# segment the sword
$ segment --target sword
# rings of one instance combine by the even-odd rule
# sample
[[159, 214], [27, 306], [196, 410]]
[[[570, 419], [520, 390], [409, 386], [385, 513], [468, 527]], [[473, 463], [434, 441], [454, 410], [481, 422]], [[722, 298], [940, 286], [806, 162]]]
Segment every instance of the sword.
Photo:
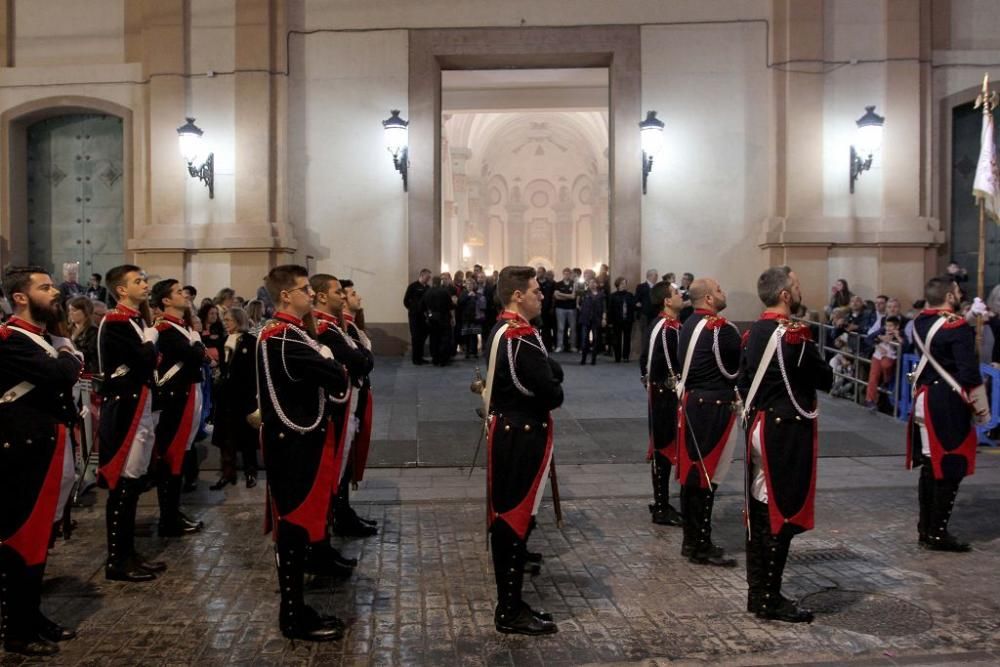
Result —
[[557, 527], [561, 529], [563, 526], [563, 518], [556, 468], [554, 454], [550, 464], [549, 477], [551, 483], [553, 504]]
[[479, 436], [474, 453], [474, 456], [469, 468], [468, 479], [471, 479], [472, 474], [478, 458], [485, 433], [486, 435], [488, 420], [482, 415], [482, 408], [477, 408], [476, 411], [477, 415], [484, 418], [483, 428], [480, 431]]
[[687, 430], [690, 434], [696, 450], [702, 471], [708, 484], [708, 488], [712, 489], [712, 482], [707, 470], [698, 442], [691, 425], [691, 421], [685, 405], [684, 397], [682, 397], [680, 401], [680, 408], [683, 413]]

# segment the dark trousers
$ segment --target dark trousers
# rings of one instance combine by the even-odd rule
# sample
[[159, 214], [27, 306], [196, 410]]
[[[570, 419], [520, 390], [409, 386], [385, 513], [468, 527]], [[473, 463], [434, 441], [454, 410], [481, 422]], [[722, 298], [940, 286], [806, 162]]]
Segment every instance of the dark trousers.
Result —
[[423, 359], [423, 354], [424, 346], [427, 335], [425, 318], [423, 312], [409, 312], [409, 325], [411, 340], [411, 358], [414, 363], [421, 363]]
[[452, 343], [452, 328], [449, 320], [438, 321], [432, 320], [430, 323], [430, 343], [433, 363], [439, 365], [447, 364], [450, 361], [454, 347]]
[[236, 443], [233, 438], [227, 438], [220, 448], [221, 462], [221, 476], [227, 479], [235, 479], [237, 475], [237, 452], [243, 455], [243, 468], [246, 475], [257, 475], [258, 468], [257, 451], [258, 443], [254, 440], [250, 440]]
[[616, 363], [623, 358], [628, 361], [630, 357], [633, 322], [631, 320], [624, 322], [617, 322], [612, 325], [611, 332], [611, 345], [614, 355]]
[[580, 325], [581, 337], [581, 348], [582, 356], [581, 361], [585, 361], [589, 353], [591, 355], [592, 363], [595, 363], [598, 352], [600, 348], [600, 340], [601, 328], [599, 324], [593, 325], [585, 323]]

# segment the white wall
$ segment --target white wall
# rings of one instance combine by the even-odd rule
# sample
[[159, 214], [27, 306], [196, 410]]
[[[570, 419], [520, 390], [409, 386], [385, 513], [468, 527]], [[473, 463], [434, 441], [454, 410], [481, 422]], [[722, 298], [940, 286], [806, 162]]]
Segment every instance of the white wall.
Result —
[[124, 60], [124, 0], [15, 0], [13, 9], [16, 23], [14, 34], [15, 66], [66, 64], [120, 63]]
[[642, 29], [642, 110], [656, 110], [666, 125], [663, 153], [655, 160], [642, 205], [642, 269], [655, 268], [662, 273], [691, 271], [698, 276], [715, 276], [729, 293], [729, 318], [752, 319], [760, 309], [753, 289], [764, 259], [757, 246], [759, 226], [769, 212], [773, 142], [770, 76], [763, 58], [763, 26], [748, 26], [652, 27]]
[[298, 258], [302, 263], [307, 252], [314, 255], [317, 270], [354, 280], [363, 296], [368, 322], [405, 322], [401, 301], [407, 282], [407, 244], [406, 199], [401, 180], [384, 145], [381, 121], [388, 117], [390, 108], [402, 109], [401, 116], [408, 117], [408, 39], [405, 31], [362, 34], [321, 34], [308, 37], [299, 51], [293, 51], [292, 77], [289, 83], [288, 148], [288, 211], [300, 244]]
[[[951, 48], [958, 50], [991, 49], [1000, 49], [1000, 7], [995, 0], [950, 0], [951, 36]], [[981, 62], [996, 62], [994, 61], [977, 61]]]

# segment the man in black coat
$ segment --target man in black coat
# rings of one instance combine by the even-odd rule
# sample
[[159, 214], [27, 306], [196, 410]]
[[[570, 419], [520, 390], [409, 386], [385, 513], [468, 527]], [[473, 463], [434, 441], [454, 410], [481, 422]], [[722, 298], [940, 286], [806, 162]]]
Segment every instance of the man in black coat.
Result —
[[965, 319], [954, 312], [960, 302], [959, 287], [952, 276], [930, 279], [925, 288], [926, 306], [915, 319], [913, 329], [914, 342], [923, 357], [913, 375], [914, 393], [913, 408], [907, 433], [907, 468], [921, 467], [918, 489], [919, 514], [918, 536], [920, 547], [936, 551], [967, 552], [970, 546], [951, 535], [947, 528], [961, 481], [975, 471], [978, 437], [975, 426], [991, 421], [989, 404], [976, 357], [975, 332]]
[[740, 393], [745, 403], [744, 420], [747, 437], [745, 458], [748, 530], [746, 542], [748, 590], [747, 610], [760, 618], [790, 622], [812, 622], [813, 614], [781, 594], [781, 584], [792, 536], [813, 528], [818, 447], [818, 390], [828, 391], [833, 381], [832, 369], [824, 360], [808, 326], [790, 319], [802, 303], [798, 277], [785, 265], [766, 270], [758, 280], [758, 294], [765, 307], [763, 314], [751, 327], [745, 339], [739, 382]]
[[611, 328], [611, 345], [616, 362], [624, 361], [629, 362], [630, 358], [632, 331], [636, 316], [636, 302], [635, 297], [629, 290], [628, 280], [621, 275], [614, 281], [615, 291], [610, 294], [607, 317]]
[[424, 345], [427, 335], [427, 322], [423, 302], [423, 298], [431, 278], [431, 272], [427, 269], [422, 269], [417, 279], [408, 286], [405, 293], [403, 303], [408, 312], [409, 327], [411, 338], [411, 357], [413, 364], [422, 366], [425, 362], [423, 356]]
[[435, 366], [445, 366], [451, 363], [451, 341], [452, 313], [455, 308], [457, 300], [443, 277], [433, 277], [432, 288], [427, 290], [423, 297], [423, 308], [428, 314], [428, 322], [432, 359]]
[[3, 292], [9, 295], [15, 313], [6, 324], [0, 325], [0, 506], [0, 635], [6, 652], [37, 656], [52, 655], [60, 651], [54, 642], [72, 639], [76, 634], [45, 617], [39, 606], [50, 537], [63, 494], [67, 500], [70, 489], [64, 484], [67, 463], [72, 484], [71, 424], [77, 419], [71, 393], [84, 363], [69, 340], [51, 335], [47, 328], [58, 325], [60, 314], [60, 295], [47, 271], [38, 267], [11, 267], [4, 273]]
[[651, 291], [658, 281], [659, 275], [655, 269], [649, 269], [646, 273], [646, 280], [638, 285], [635, 291], [636, 312], [640, 323], [640, 331], [647, 331], [652, 321], [656, 317], [658, 304], [653, 304], [651, 298]]
[[505, 307], [486, 344], [488, 368], [484, 398], [488, 412], [488, 432], [487, 511], [498, 599], [494, 620], [498, 632], [534, 635], [555, 633], [558, 628], [547, 613], [534, 610], [522, 600], [521, 591], [527, 554], [527, 544], [552, 460], [553, 428], [551, 412], [563, 403], [563, 370], [547, 353], [541, 335], [530, 323], [541, 311], [543, 298], [532, 267], [511, 267], [503, 268], [498, 283], [498, 294]]
[[305, 604], [303, 591], [307, 546], [322, 542], [327, 536], [328, 512], [337, 481], [337, 435], [332, 416], [335, 401], [346, 397], [349, 387], [349, 378], [344, 366], [334, 359], [330, 350], [313, 339], [304, 320], [312, 310], [313, 294], [306, 268], [295, 265], [277, 266], [268, 273], [266, 285], [276, 306], [275, 316], [261, 330], [257, 350], [257, 363], [261, 425], [260, 435], [267, 473], [267, 506], [268, 525], [273, 528], [280, 595], [279, 626], [286, 638], [324, 641], [342, 638], [345, 624], [335, 617], [324, 617]]
[[161, 537], [177, 537], [199, 532], [203, 526], [202, 522], [192, 520], [180, 509], [181, 473], [186, 453], [192, 448], [200, 424], [203, 400], [202, 391], [202, 367], [206, 354], [201, 338], [188, 324], [187, 300], [178, 281], [173, 279], [158, 281], [153, 287], [149, 303], [163, 313], [155, 325], [158, 332], [157, 351], [157, 368], [154, 374], [153, 408], [160, 413], [155, 432], [156, 451], [159, 462], [157, 478], [157, 491], [160, 513], [158, 530]]

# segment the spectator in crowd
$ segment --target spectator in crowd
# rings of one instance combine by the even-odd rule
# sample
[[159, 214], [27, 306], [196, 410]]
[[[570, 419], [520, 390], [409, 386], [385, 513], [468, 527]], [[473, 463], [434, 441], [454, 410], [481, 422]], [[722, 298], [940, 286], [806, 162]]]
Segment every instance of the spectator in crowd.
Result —
[[563, 268], [563, 279], [554, 287], [554, 304], [557, 326], [555, 346], [555, 352], [559, 353], [565, 349], [570, 352], [575, 352], [576, 308], [577, 308], [575, 283], [571, 269]]
[[555, 316], [554, 302], [555, 282], [549, 277], [552, 272], [546, 271], [545, 267], [540, 265], [536, 269], [536, 277], [543, 296], [541, 318], [541, 326], [538, 327], [547, 350], [551, 351], [555, 346], [556, 314]]
[[0, 289], [0, 322], [6, 321], [12, 314], [12, 309], [9, 301], [1, 288]]
[[97, 327], [93, 322], [94, 302], [86, 296], [75, 296], [68, 303], [68, 317], [70, 325], [70, 337], [75, 346], [84, 356], [84, 373], [98, 373], [97, 344]]
[[579, 321], [581, 333], [581, 365], [586, 363], [587, 355], [591, 355], [591, 364], [595, 365], [598, 352], [600, 348], [600, 332], [605, 320], [605, 297], [595, 277], [591, 278], [588, 284], [589, 289], [581, 299]]
[[220, 319], [220, 327], [221, 325], [221, 316], [223, 316], [227, 310], [235, 305], [235, 291], [231, 288], [227, 287], [220, 290], [212, 301], [218, 308]]
[[608, 321], [611, 326], [610, 342], [615, 362], [629, 362], [630, 358], [632, 332], [636, 312], [635, 297], [629, 290], [628, 280], [623, 276], [619, 276], [614, 281], [615, 291], [609, 296]]
[[260, 302], [263, 306], [263, 316], [260, 320], [261, 322], [268, 318], [272, 317], [275, 309], [269, 293], [264, 285], [262, 285], [256, 290], [255, 300]]
[[233, 307], [225, 315], [223, 320], [227, 335], [224, 345], [224, 355], [220, 368], [219, 387], [212, 438], [212, 443], [220, 448], [221, 460], [221, 472], [219, 480], [209, 488], [220, 491], [228, 484], [235, 484], [237, 476], [237, 451], [242, 455], [246, 488], [256, 487], [258, 438], [256, 430], [247, 419], [257, 410], [256, 383], [256, 337], [249, 332], [249, 319], [242, 309]]
[[485, 298], [473, 278], [469, 277], [466, 281], [465, 286], [460, 296], [457, 308], [460, 334], [464, 345], [466, 359], [479, 357], [478, 344], [478, 338], [483, 328], [485, 317]]
[[449, 365], [455, 345], [451, 342], [452, 316], [455, 306], [455, 302], [450, 289], [450, 275], [443, 274], [433, 278], [432, 285], [423, 295], [423, 308], [428, 314], [428, 319], [430, 343], [433, 364], [440, 367]]
[[198, 316], [202, 325], [201, 337], [207, 352], [212, 361], [212, 368], [216, 368], [221, 359], [226, 333], [220, 316], [219, 307], [211, 302], [202, 304], [198, 311]]
[[878, 409], [879, 389], [887, 385], [893, 380], [899, 351], [903, 340], [900, 334], [900, 320], [898, 316], [887, 316], [884, 327], [885, 333], [880, 335], [871, 358], [870, 370], [867, 387], [865, 406], [873, 412]]
[[86, 293], [87, 298], [93, 301], [99, 301], [108, 304], [109, 294], [108, 290], [102, 285], [102, 277], [100, 273], [92, 273], [89, 279], [88, 286]]
[[[870, 325], [871, 316], [869, 312], [866, 308], [864, 300], [859, 295], [852, 295], [849, 304], [849, 313], [846, 324], [846, 330], [850, 333], [863, 335]], [[860, 348], [858, 343], [854, 343], [854, 351], [858, 352]], [[852, 337], [855, 341], [861, 338]]]
[[261, 300], [254, 299], [248, 302], [244, 310], [248, 320], [248, 331], [254, 334], [260, 333], [259, 332], [267, 318], [265, 306]]
[[829, 302], [825, 309], [826, 314], [830, 316], [834, 308], [849, 306], [853, 295], [850, 291], [847, 280], [841, 278], [834, 283], [831, 289], [832, 294]]
[[431, 273], [429, 269], [421, 269], [417, 279], [408, 286], [404, 295], [403, 306], [407, 309], [411, 342], [411, 360], [414, 365], [422, 365], [426, 363], [423, 357], [424, 344], [427, 337], [428, 321], [423, 299], [428, 290], [431, 279]]
[[830, 392], [832, 396], [846, 398], [852, 395], [851, 377], [853, 376], [853, 363], [842, 351], [850, 351], [849, 335], [847, 331], [847, 320], [850, 314], [850, 310], [847, 306], [835, 308], [831, 314], [831, 328], [827, 345], [838, 350], [830, 359], [829, 363], [835, 374], [834, 383]]
[[638, 329], [643, 333], [649, 330], [649, 323], [656, 317], [660, 304], [654, 304], [651, 300], [651, 290], [659, 280], [659, 275], [656, 269], [649, 269], [646, 273], [646, 280], [637, 286], [635, 293], [636, 308], [640, 324]]
[[198, 306], [196, 306], [197, 290], [193, 285], [185, 285], [182, 289], [183, 294], [187, 300], [193, 314], [196, 314]]
[[680, 287], [679, 291], [682, 298], [682, 308], [679, 314], [679, 319], [682, 323], [695, 311], [688, 296], [688, 291], [694, 279], [693, 273], [687, 272], [682, 274]]
[[58, 288], [63, 305], [70, 299], [76, 296], [83, 295], [85, 291], [78, 281], [79, 275], [79, 262], [67, 262], [63, 264], [63, 281]]
[[663, 281], [670, 283], [673, 288], [679, 291], [679, 285], [676, 284], [676, 275], [672, 272], [668, 272], [663, 276]]
[[486, 277], [484, 273], [484, 283], [482, 288], [484, 299], [484, 321], [481, 335], [484, 344], [499, 316], [500, 306], [496, 297], [496, 278], [492, 275]]
[[104, 317], [107, 313], [110, 305], [100, 301], [95, 301], [91, 303], [93, 308], [92, 321], [95, 327], [99, 326]]
[[958, 285], [960, 293], [960, 297], [963, 302], [967, 299], [966, 287], [965, 286], [969, 281], [969, 276], [967, 270], [961, 266], [958, 262], [953, 259], [949, 264], [947, 268], [947, 275]]

